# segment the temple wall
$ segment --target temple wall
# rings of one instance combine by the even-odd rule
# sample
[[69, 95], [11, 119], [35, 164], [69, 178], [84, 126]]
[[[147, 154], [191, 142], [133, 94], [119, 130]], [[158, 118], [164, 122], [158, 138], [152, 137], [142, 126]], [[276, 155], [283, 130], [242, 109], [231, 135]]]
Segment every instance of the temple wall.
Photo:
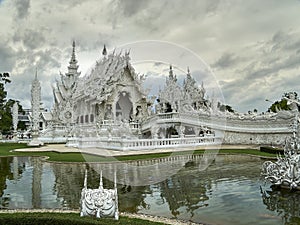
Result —
[[248, 144], [269, 145], [282, 145], [284, 144], [287, 137], [292, 135], [292, 132], [276, 133], [252, 133], [242, 132], [226, 131], [224, 135], [223, 145], [224, 144]]

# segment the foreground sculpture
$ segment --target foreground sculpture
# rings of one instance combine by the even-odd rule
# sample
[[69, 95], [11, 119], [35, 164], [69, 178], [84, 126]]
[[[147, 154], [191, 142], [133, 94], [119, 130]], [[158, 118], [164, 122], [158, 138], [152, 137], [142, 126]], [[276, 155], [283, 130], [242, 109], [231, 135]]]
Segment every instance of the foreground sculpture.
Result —
[[297, 114], [293, 127], [293, 136], [287, 138], [286, 143], [284, 149], [284, 158], [280, 155], [277, 156], [277, 161], [275, 162], [267, 161], [263, 163], [262, 168], [262, 174], [266, 180], [270, 182], [274, 185], [283, 188], [296, 189], [300, 190], [300, 142], [298, 133], [299, 125], [299, 119]]
[[100, 177], [100, 183], [98, 189], [87, 189], [87, 170], [85, 173], [84, 186], [81, 193], [81, 202], [80, 200], [81, 209], [80, 216], [96, 216], [97, 218], [106, 217], [113, 217], [117, 220], [119, 219], [118, 202], [117, 188], [116, 181], [116, 171], [114, 177], [114, 189], [104, 189], [103, 187], [102, 174], [101, 170]]

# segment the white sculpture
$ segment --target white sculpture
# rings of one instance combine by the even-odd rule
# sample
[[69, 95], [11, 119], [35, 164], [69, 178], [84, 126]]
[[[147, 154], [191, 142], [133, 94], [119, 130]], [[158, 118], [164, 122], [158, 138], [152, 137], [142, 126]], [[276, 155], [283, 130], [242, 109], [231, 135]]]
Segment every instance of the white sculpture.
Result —
[[278, 155], [276, 162], [267, 161], [263, 163], [262, 168], [262, 174], [266, 180], [271, 182], [273, 185], [278, 186], [284, 188], [296, 189], [300, 189], [300, 142], [298, 134], [299, 128], [299, 119], [297, 114], [295, 119], [295, 123], [293, 125], [293, 136], [286, 139], [286, 143], [284, 149], [284, 157]]
[[41, 93], [41, 88], [40, 83], [37, 77], [37, 72], [36, 70], [35, 78], [32, 83], [31, 93], [31, 97], [32, 115], [32, 140], [27, 144], [30, 146], [40, 146], [44, 144], [42, 142], [38, 140], [39, 134], [39, 125], [40, 113]]
[[106, 217], [114, 217], [117, 221], [119, 218], [118, 203], [118, 199], [116, 179], [116, 171], [114, 174], [114, 189], [103, 189], [102, 172], [101, 170], [100, 174], [100, 183], [98, 189], [87, 189], [87, 169], [85, 172], [84, 186], [81, 193], [81, 198], [80, 202], [81, 208], [80, 216], [96, 216], [97, 218]]
[[13, 122], [13, 126], [14, 132], [13, 130], [14, 135], [12, 136], [14, 136], [14, 140], [17, 140], [17, 133], [18, 117], [18, 102], [15, 102], [12, 109], [12, 116]]

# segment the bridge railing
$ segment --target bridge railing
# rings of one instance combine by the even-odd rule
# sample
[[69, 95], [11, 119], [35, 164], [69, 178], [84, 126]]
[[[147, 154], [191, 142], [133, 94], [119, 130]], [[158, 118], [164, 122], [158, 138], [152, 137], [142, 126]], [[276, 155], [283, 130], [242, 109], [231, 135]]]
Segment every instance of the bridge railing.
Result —
[[183, 138], [149, 139], [119, 139], [97, 138], [99, 139], [91, 138], [78, 138], [78, 147], [81, 148], [96, 147], [108, 149], [119, 150], [142, 150], [171, 148], [186, 147], [197, 146], [216, 145], [221, 143], [222, 138], [213, 136], [207, 136], [203, 137], [197, 137]]
[[155, 124], [159, 124], [167, 122], [179, 122], [183, 124], [194, 126], [207, 126], [213, 129], [227, 130], [231, 131], [250, 132], [262, 132], [266, 131], [283, 132], [288, 132], [290, 129], [290, 123], [294, 120], [290, 119], [289, 120], [269, 119], [258, 119], [248, 118], [242, 119], [222, 116], [216, 115], [208, 115], [196, 113], [182, 113], [173, 112], [169, 113], [165, 113], [159, 114], [154, 115], [143, 122], [141, 126], [142, 130], [152, 129], [150, 128]]

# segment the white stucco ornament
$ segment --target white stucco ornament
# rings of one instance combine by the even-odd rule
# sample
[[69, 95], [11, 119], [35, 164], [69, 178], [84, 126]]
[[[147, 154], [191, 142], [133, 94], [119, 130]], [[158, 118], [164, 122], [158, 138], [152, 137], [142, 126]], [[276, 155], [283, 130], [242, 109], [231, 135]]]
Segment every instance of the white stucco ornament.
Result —
[[118, 198], [116, 180], [116, 172], [114, 178], [115, 180], [114, 185], [114, 189], [104, 189], [102, 179], [102, 170], [100, 173], [100, 183], [99, 188], [95, 189], [91, 189], [87, 188], [87, 170], [85, 173], [84, 186], [81, 193], [81, 198], [80, 203], [81, 209], [80, 216], [94, 216], [98, 218], [107, 217], [113, 217], [117, 220], [119, 219], [118, 202]]
[[262, 174], [266, 180], [272, 183], [273, 185], [278, 186], [283, 188], [296, 189], [300, 190], [300, 150], [299, 127], [299, 119], [297, 114], [293, 128], [294, 132], [292, 137], [288, 137], [284, 149], [284, 156], [277, 155], [277, 161], [275, 162], [267, 161], [263, 163], [262, 168]]

